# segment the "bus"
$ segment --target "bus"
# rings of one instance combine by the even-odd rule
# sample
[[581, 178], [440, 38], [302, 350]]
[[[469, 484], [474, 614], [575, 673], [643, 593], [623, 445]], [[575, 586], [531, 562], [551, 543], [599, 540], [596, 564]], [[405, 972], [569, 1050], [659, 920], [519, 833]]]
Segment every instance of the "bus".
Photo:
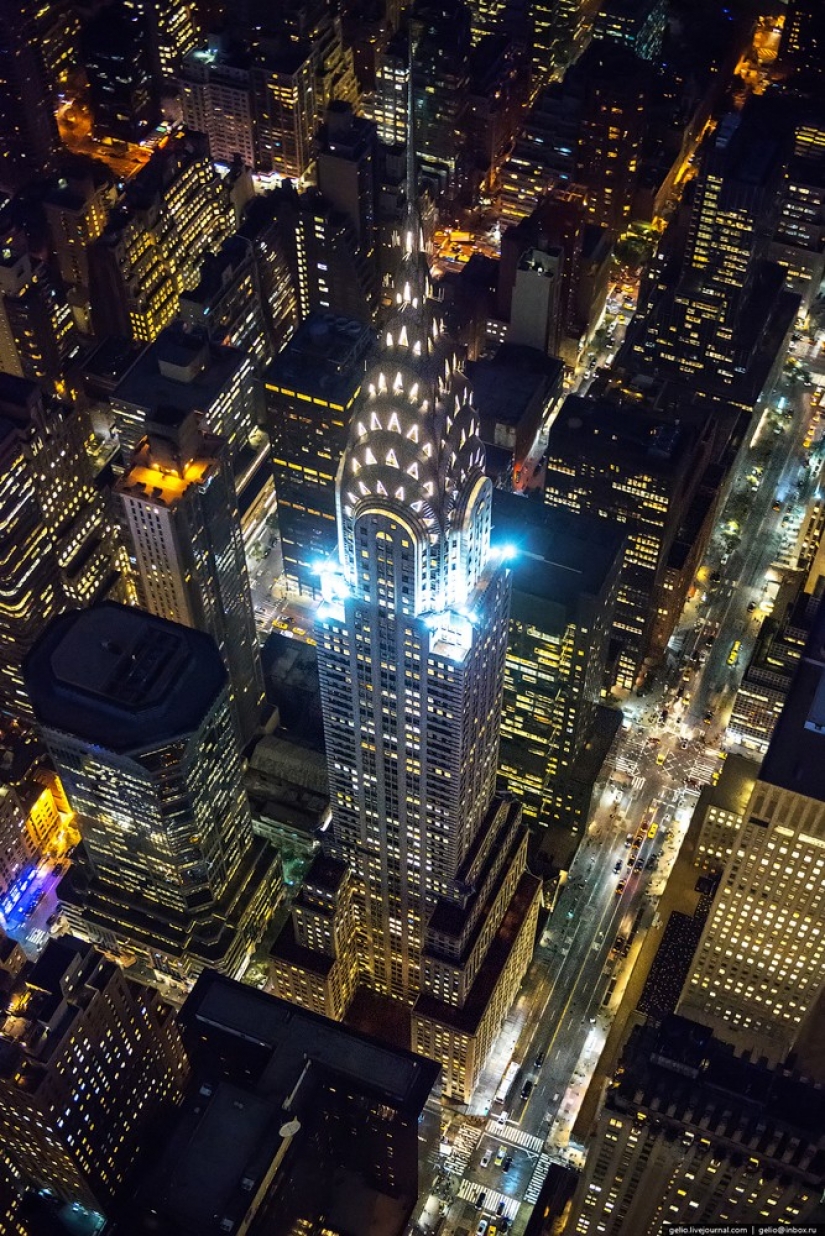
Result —
[[521, 1066], [519, 1062], [512, 1060], [506, 1069], [494, 1098], [494, 1102], [503, 1104], [509, 1092], [515, 1081]]

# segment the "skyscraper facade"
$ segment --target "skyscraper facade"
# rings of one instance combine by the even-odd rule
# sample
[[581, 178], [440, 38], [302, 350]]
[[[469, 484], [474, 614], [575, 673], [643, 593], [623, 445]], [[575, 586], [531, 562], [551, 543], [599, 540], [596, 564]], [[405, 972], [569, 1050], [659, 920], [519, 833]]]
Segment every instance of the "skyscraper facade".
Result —
[[136, 571], [139, 603], [152, 613], [211, 634], [220, 649], [229, 677], [230, 702], [240, 743], [243, 748], [255, 733], [263, 702], [263, 688], [251, 596], [230, 460], [223, 440], [200, 430], [194, 413], [160, 409], [147, 422], [145, 436], [115, 488], [121, 503]]
[[825, 660], [823, 653], [825, 615], [821, 608], [735, 839], [678, 1010], [712, 1027], [719, 1037], [776, 1062], [783, 1062], [825, 985], [825, 782], [823, 775]]
[[232, 722], [225, 667], [212, 637], [132, 608], [105, 604], [61, 616], [50, 624], [26, 662], [26, 680], [38, 722], [78, 820], [85, 858], [62, 882], [58, 898], [74, 932], [132, 963], [148, 982], [186, 982], [206, 964], [236, 974], [259, 938], [278, 893], [278, 860], [266, 841], [253, 837], [249, 807], [242, 785], [239, 749]]
[[[327, 571], [316, 630], [332, 808], [327, 852], [347, 865], [357, 876], [360, 904], [359, 977], [372, 991], [413, 1006], [411, 1047], [444, 1063], [446, 1093], [468, 1097], [531, 956], [540, 884], [526, 872], [526, 841], [519, 804], [495, 794], [511, 580], [504, 555], [490, 547], [492, 487], [485, 474], [479, 419], [449, 336], [428, 302], [428, 284], [415, 213], [408, 213], [379, 360], [367, 370], [337, 478], [338, 566]], [[297, 982], [280, 993], [299, 998]]]

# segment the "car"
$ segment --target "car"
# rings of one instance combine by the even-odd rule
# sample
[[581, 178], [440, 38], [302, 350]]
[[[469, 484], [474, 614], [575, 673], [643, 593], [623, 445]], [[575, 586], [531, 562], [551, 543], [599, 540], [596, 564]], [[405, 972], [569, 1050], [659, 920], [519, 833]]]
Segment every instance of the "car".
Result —
[[[484, 1236], [488, 1229], [488, 1221], [485, 1219], [481, 1219], [478, 1224], [476, 1231], [476, 1236]], [[478, 1203], [477, 1206], [478, 1209]]]
[[[482, 1190], [477, 1194], [475, 1202], [475, 1209], [481, 1209], [486, 1199], [486, 1191]], [[486, 1229], [486, 1223], [485, 1226]]]
[[747, 613], [753, 613], [756, 609], [758, 604], [754, 601], [750, 601], [747, 607]]
[[618, 934], [614, 942], [614, 948], [617, 953], [622, 954], [627, 951], [627, 943], [625, 937]]
[[676, 699], [680, 699], [683, 697], [685, 689], [684, 685], [680, 685], [676, 692]]
[[617, 885], [615, 891], [616, 895], [621, 895], [624, 891], [626, 887], [627, 883], [626, 879], [622, 879]]
[[480, 1161], [480, 1166], [482, 1169], [487, 1167], [491, 1161], [492, 1155], [492, 1149], [488, 1148], [484, 1153]]
[[680, 748], [683, 750], [687, 750], [690, 744], [687, 738], [683, 737], [680, 741]]
[[505, 1172], [509, 1171], [512, 1164], [512, 1154], [506, 1155], [502, 1165], [502, 1170]]
[[503, 1215], [506, 1203], [504, 1200], [501, 1200], [497, 1206], [496, 1213], [499, 1217]]
[[634, 869], [636, 872], [640, 872], [644, 870], [644, 863], [642, 859], [638, 859], [635, 864]]
[[651, 870], [656, 867], [657, 859], [655, 854], [651, 854], [648, 858], [645, 865], [645, 870]]
[[540, 1068], [544, 1061], [545, 1057], [545, 1053], [542, 1049], [537, 1055], [534, 1062], [536, 1068]]
[[781, 503], [776, 499], [772, 504], [772, 510], [777, 513], [781, 511], [782, 507]]
[[528, 1079], [523, 1085], [521, 1091], [521, 1096], [522, 1100], [528, 1100], [531, 1094], [534, 1084], [532, 1080]]
[[506, 1149], [504, 1145], [500, 1145], [499, 1149], [496, 1155], [495, 1162], [496, 1166], [501, 1166], [503, 1162], [506, 1155]]
[[625, 843], [625, 847], [629, 847], [632, 845], [633, 837], [632, 833], [627, 833]]
[[509, 1114], [507, 1110], [502, 1110], [497, 1119], [498, 1123], [502, 1125], [506, 1124]]
[[708, 710], [705, 714], [703, 719], [703, 723], [708, 726], [710, 725], [713, 719], [713, 714], [712, 710]]
[[718, 571], [713, 571], [710, 575], [710, 581], [713, 583], [719, 583], [721, 580], [721, 573]]
[[667, 752], [661, 750], [657, 755], [656, 759], [656, 763], [658, 766], [662, 766], [667, 758]]
[[650, 825], [647, 831], [647, 837], [650, 839], [654, 839], [658, 831], [659, 826], [657, 822], [653, 821]]
[[621, 871], [622, 867], [622, 861], [618, 859], [614, 866], [614, 873], [617, 874]]

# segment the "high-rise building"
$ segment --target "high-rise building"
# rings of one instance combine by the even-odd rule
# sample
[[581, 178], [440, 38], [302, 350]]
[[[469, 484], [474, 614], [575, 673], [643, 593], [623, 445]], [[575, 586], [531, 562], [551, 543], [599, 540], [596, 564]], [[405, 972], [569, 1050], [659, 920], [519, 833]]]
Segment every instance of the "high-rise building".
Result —
[[[466, 380], [458, 367], [454, 346], [428, 299], [429, 288], [415, 209], [409, 209], [379, 358], [367, 370], [336, 481], [339, 559], [327, 570], [316, 629], [332, 811], [325, 849], [355, 874], [361, 927], [356, 965], [360, 980], [376, 993], [412, 1007], [411, 1044], [415, 1050], [442, 1062], [445, 1092], [467, 1100], [532, 954], [540, 885], [526, 870], [526, 841], [518, 802], [495, 794], [509, 604], [509, 573], [503, 555], [490, 547], [492, 485], [484, 474], [484, 451]], [[329, 968], [330, 957], [317, 952], [317, 964]], [[288, 995], [300, 999], [297, 982]]]
[[825, 691], [825, 608], [821, 607], [755, 785], [741, 827], [734, 841], [678, 1010], [712, 1027], [720, 1038], [776, 1062], [784, 1061], [825, 984], [825, 785], [821, 774], [825, 724], [821, 710]]
[[513, 590], [505, 674], [499, 765], [502, 774], [524, 805], [524, 815], [532, 824], [561, 825], [573, 834], [581, 830], [587, 815], [590, 794], [574, 793], [571, 776], [583, 761], [584, 748], [593, 731], [607, 667], [609, 639], [624, 550], [624, 530], [606, 527], [594, 517], [548, 509], [523, 497], [496, 492], [493, 508], [493, 531], [498, 543], [506, 544], [512, 556]]
[[207, 136], [211, 155], [215, 161], [230, 164], [238, 157], [248, 166], [256, 167], [255, 126], [251, 85], [251, 57], [245, 50], [226, 46], [220, 39], [212, 37], [207, 46], [194, 49], [185, 56], [178, 77], [183, 121], [186, 126]]
[[821, 1087], [789, 1073], [736, 1057], [705, 1028], [673, 1015], [660, 1025], [636, 1026], [598, 1116], [594, 1135], [563, 1232], [572, 1236], [619, 1235], [658, 1236], [664, 1224], [704, 1226], [773, 1225], [777, 1231], [803, 1223], [815, 1213], [821, 1194], [824, 1107]]
[[592, 42], [570, 72], [583, 98], [576, 162], [575, 180], [586, 188], [585, 206], [590, 221], [620, 231], [631, 219], [634, 193], [637, 184], [650, 88], [648, 66], [626, 46], [610, 40]]
[[226, 440], [231, 458], [236, 460], [256, 427], [263, 422], [263, 399], [261, 383], [253, 358], [238, 349], [210, 342], [205, 334], [176, 323], [165, 329], [131, 366], [111, 394], [111, 409], [123, 456], [127, 463], [143, 436], [145, 421], [161, 408], [198, 413], [202, 418], [204, 428]]
[[[684, 525], [692, 529], [691, 544], [702, 547], [709, 533], [708, 495], [702, 491], [703, 477], [713, 454], [714, 424], [708, 413], [698, 418], [674, 417], [626, 404], [570, 395], [549, 431], [544, 499], [549, 505], [618, 521], [628, 533], [614, 620], [614, 633], [622, 648], [616, 674], [623, 685], [631, 686], [640, 663], [653, 647], [663, 651], [693, 575], [680, 569], [678, 588], [669, 568]], [[680, 550], [676, 562], [681, 563], [685, 555]], [[694, 526], [697, 513], [701, 515], [698, 528]]]
[[67, 607], [85, 606], [113, 592], [126, 565], [100, 495], [93, 482], [86, 447], [87, 428], [81, 411], [55, 400], [46, 400], [35, 383], [0, 373], [0, 516], [4, 543], [0, 569], [0, 708], [16, 715], [29, 715], [30, 709], [21, 676], [22, 660], [50, 618]]
[[253, 836], [223, 661], [212, 637], [134, 608], [106, 603], [54, 619], [26, 660], [26, 681], [36, 717], [77, 819], [83, 842], [82, 857], [57, 890], [62, 910], [75, 934], [101, 944], [151, 982], [184, 984], [206, 965], [238, 974], [261, 936], [278, 897], [280, 875], [276, 856], [265, 841]]
[[374, 339], [372, 332], [360, 322], [331, 315], [310, 314], [264, 375], [268, 423], [278, 507], [278, 520], [286, 581], [291, 590], [306, 597], [321, 597], [320, 564], [336, 559], [338, 539], [335, 498], [335, 478], [346, 443], [353, 406], [360, 391]]
[[407, 146], [407, 103], [409, 88], [409, 41], [405, 32], [398, 32], [382, 47], [376, 52], [376, 78], [373, 111], [379, 141], [383, 146], [394, 147]]
[[33, 840], [26, 826], [26, 814], [22, 804], [13, 787], [0, 783], [0, 922], [4, 918], [16, 885], [35, 859], [36, 851]]
[[799, 298], [784, 289], [785, 270], [766, 259], [769, 242], [776, 230], [782, 180], [792, 148], [793, 128], [781, 100], [753, 97], [742, 111], [727, 117], [707, 147], [693, 197], [685, 238], [677, 221], [663, 243], [640, 300], [640, 309], [628, 331], [621, 359], [630, 366], [690, 384], [692, 388], [735, 400], [743, 406], [753, 407], [777, 362], [799, 307]]
[[[229, 1218], [236, 1231], [315, 1234], [338, 1232], [364, 1233], [378, 1224], [382, 1236], [405, 1236], [425, 1177], [427, 1140], [419, 1137], [426, 1103], [438, 1078], [437, 1064], [211, 972], [202, 974], [177, 1017], [192, 1064], [193, 1082], [179, 1115], [161, 1131], [157, 1153], [137, 1190], [133, 1209], [140, 1231], [148, 1225], [161, 1236], [201, 1236], [218, 1225], [215, 1216]], [[196, 1181], [198, 1187], [181, 1187], [181, 1181]], [[218, 1147], [231, 1147], [231, 1152], [214, 1153]]]
[[112, 178], [99, 162], [93, 168], [80, 175], [67, 174], [54, 181], [44, 198], [43, 203], [50, 238], [61, 279], [67, 290], [67, 297], [76, 325], [86, 334], [91, 334], [91, 313], [89, 299], [89, 269], [88, 248], [102, 233], [106, 225], [110, 208], [114, 203], [116, 192]]
[[413, 46], [411, 79], [416, 153], [421, 171], [434, 182], [439, 191], [454, 195], [464, 189], [468, 171], [465, 152], [469, 101], [469, 81], [471, 44], [470, 12], [463, 0], [416, 0], [411, 12], [411, 35]]
[[207, 141], [202, 135], [180, 131], [154, 151], [150, 160], [126, 185], [98, 239], [88, 248], [93, 329], [99, 339], [121, 334], [148, 343], [177, 315], [181, 291], [197, 286], [203, 255], [218, 248], [233, 230], [234, 221], [226, 183], [220, 178], [210, 158]]
[[25, 973], [9, 1012], [0, 1016], [0, 1117], [3, 1129], [3, 1151], [28, 1187], [50, 1191], [68, 1203], [104, 1215], [130, 1171], [152, 1121], [175, 1108], [187, 1077], [188, 1063], [172, 1012], [151, 988], [128, 979], [126, 972], [92, 946], [69, 936], [49, 942], [38, 961]]
[[43, 262], [33, 258], [21, 234], [15, 233], [0, 240], [0, 371], [42, 383], [45, 389], [53, 389], [63, 375], [67, 363], [78, 356], [80, 347], [73, 317], [66, 297]]
[[0, 187], [10, 193], [24, 186], [30, 179], [52, 168], [59, 143], [50, 86], [39, 43], [34, 30], [36, 16], [34, 4], [3, 0], [0, 4]]
[[721, 872], [727, 864], [743, 823], [759, 770], [759, 764], [740, 755], [728, 754], [717, 783], [704, 786], [694, 809], [691, 824], [693, 859], [694, 865], [712, 872]]
[[159, 114], [153, 91], [148, 21], [141, 7], [123, 0], [115, 0], [82, 22], [81, 55], [89, 85], [89, 99], [96, 137], [131, 142], [140, 142], [158, 121]]
[[823, 57], [825, 53], [825, 14], [816, 0], [789, 0], [780, 49], [780, 60], [789, 65], [798, 73], [816, 79], [823, 74]]
[[135, 565], [138, 601], [148, 612], [211, 634], [218, 646], [229, 674], [230, 701], [240, 746], [245, 747], [255, 733], [260, 717], [264, 694], [251, 596], [230, 459], [223, 440], [200, 430], [195, 413], [160, 407], [147, 421], [145, 434], [115, 489], [124, 513], [130, 552]]
[[821, 220], [825, 215], [825, 117], [807, 112], [795, 124], [793, 153], [789, 161], [781, 189], [780, 207], [775, 232], [768, 250], [769, 258], [785, 268], [787, 288], [799, 294], [802, 300], [800, 312], [806, 314], [818, 293], [825, 271], [825, 246], [822, 241]]
[[255, 128], [257, 139], [257, 165], [261, 170], [299, 181], [303, 179], [314, 161], [313, 137], [315, 132], [318, 84], [316, 58], [309, 43], [266, 43], [257, 49], [251, 72], [254, 96]]
[[318, 136], [317, 176], [319, 189], [332, 206], [348, 218], [367, 261], [376, 264], [376, 159], [377, 149], [376, 126], [372, 122], [354, 114], [351, 104], [335, 100], [327, 110], [325, 121]]
[[262, 368], [271, 359], [274, 347], [261, 293], [260, 274], [253, 244], [243, 236], [237, 233], [228, 238], [218, 252], [205, 254], [197, 286], [182, 294], [180, 302], [180, 320], [216, 344], [230, 346], [251, 354]]
[[609, 39], [625, 44], [640, 58], [658, 64], [661, 56], [664, 36], [667, 28], [667, 0], [603, 0], [593, 23], [593, 37], [599, 39]]

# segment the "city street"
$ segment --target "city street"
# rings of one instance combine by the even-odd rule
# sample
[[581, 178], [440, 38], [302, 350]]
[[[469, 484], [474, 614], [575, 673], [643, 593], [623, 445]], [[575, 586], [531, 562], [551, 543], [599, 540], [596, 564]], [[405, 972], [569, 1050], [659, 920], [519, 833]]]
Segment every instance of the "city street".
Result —
[[[809, 454], [804, 444], [811, 420], [810, 389], [783, 376], [740, 460], [726, 507], [721, 513], [699, 578], [700, 583], [671, 642], [672, 652], [649, 693], [623, 702], [624, 728], [612, 758], [609, 778], [539, 943], [519, 997], [503, 1028], [487, 1070], [465, 1115], [452, 1115], [442, 1153], [434, 1156], [435, 1191], [419, 1231], [429, 1231], [443, 1204], [446, 1215], [442, 1236], [474, 1233], [484, 1218], [487, 1236], [522, 1233], [551, 1161], [581, 1164], [582, 1148], [570, 1142], [570, 1131], [634, 963], [679, 850], [701, 787], [718, 777], [724, 761], [725, 723], [765, 611], [747, 607], [764, 599], [766, 574], [782, 548], [784, 515], [816, 494], [816, 474], [798, 487], [798, 475]], [[748, 496], [732, 546], [730, 505]], [[512, 1077], [505, 1096], [497, 1093], [504, 1074]], [[738, 639], [742, 648], [731, 664], [731, 650]], [[763, 468], [755, 488], [752, 482], [755, 467]], [[788, 403], [782, 411], [773, 411], [781, 397]]]

